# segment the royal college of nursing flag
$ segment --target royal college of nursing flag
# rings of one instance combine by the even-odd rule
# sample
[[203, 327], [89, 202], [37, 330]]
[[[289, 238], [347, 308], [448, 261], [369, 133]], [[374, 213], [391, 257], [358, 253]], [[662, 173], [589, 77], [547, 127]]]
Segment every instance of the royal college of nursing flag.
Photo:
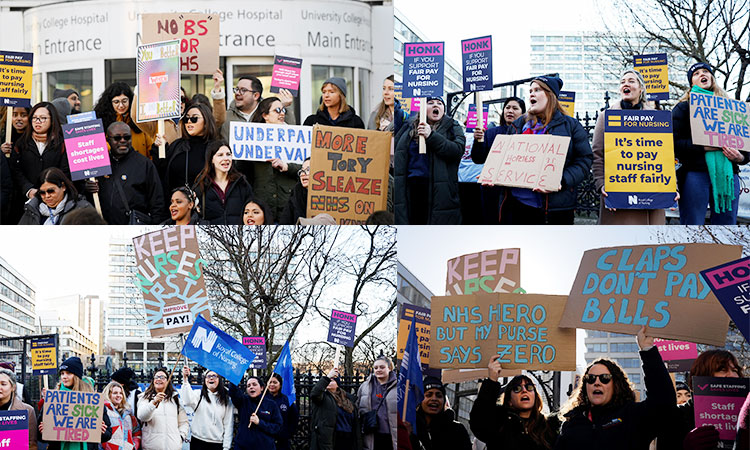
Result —
[[212, 324], [199, 315], [196, 320], [186, 340], [181, 352], [185, 357], [194, 361], [204, 367], [217, 373], [236, 385], [240, 383], [241, 379], [255, 357], [254, 353], [235, 339]]
[[[412, 432], [416, 435], [416, 409], [418, 404], [421, 403], [423, 396], [423, 389], [422, 374], [419, 350], [416, 333], [415, 322], [415, 318], [413, 316], [404, 353], [399, 372], [398, 383], [398, 412], [403, 415], [402, 420], [409, 422], [412, 426]], [[404, 399], [406, 396], [406, 406], [404, 415]]]

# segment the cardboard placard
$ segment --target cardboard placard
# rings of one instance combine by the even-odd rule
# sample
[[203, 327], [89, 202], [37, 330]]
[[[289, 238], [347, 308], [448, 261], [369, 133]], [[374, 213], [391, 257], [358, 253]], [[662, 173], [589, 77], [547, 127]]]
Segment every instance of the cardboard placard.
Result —
[[464, 92], [488, 91], [493, 89], [492, 58], [492, 36], [485, 36], [461, 41], [463, 76], [463, 88]]
[[410, 112], [412, 111], [411, 106], [412, 99], [403, 97], [403, 83], [398, 82], [394, 84], [394, 98], [400, 103], [402, 111]]
[[708, 146], [720, 148], [725, 146], [745, 151], [750, 151], [750, 103], [718, 96], [691, 92], [689, 96], [690, 108], [690, 120], [692, 143], [696, 145]]
[[66, 391], [49, 389], [44, 393], [43, 418], [44, 429], [42, 435], [43, 441], [84, 442], [101, 443], [101, 428], [104, 403], [102, 394], [94, 392]]
[[412, 318], [416, 316], [416, 332], [420, 353], [420, 360], [423, 368], [429, 368], [430, 338], [430, 310], [422, 307], [405, 303], [400, 305], [400, 309], [397, 336], [397, 359], [402, 361], [407, 341], [408, 335], [411, 325]]
[[633, 60], [634, 69], [638, 71], [644, 79], [647, 95], [647, 100], [669, 100], [668, 58], [666, 53], [661, 53], [657, 54], [634, 55]]
[[179, 67], [182, 72], [193, 74], [213, 74], [215, 70], [219, 68], [220, 24], [220, 19], [209, 14], [193, 13], [141, 13], [142, 23], [142, 35], [143, 43], [147, 44], [177, 39], [179, 43]]
[[255, 354], [255, 358], [252, 362], [250, 366], [251, 369], [265, 369], [267, 366], [266, 344], [265, 337], [260, 337], [257, 336], [253, 337], [243, 337], [242, 343], [253, 353]]
[[[441, 380], [444, 383], [457, 383], [480, 380], [488, 377], [488, 370], [486, 369], [451, 369], [442, 371]], [[500, 377], [513, 377], [522, 374], [522, 369], [502, 369]]]
[[659, 351], [666, 366], [669, 372], [684, 372], [689, 371], [698, 355], [697, 344], [691, 342], [667, 340], [656, 338], [654, 342]]
[[109, 152], [101, 118], [90, 121], [62, 125], [66, 153], [69, 164], [72, 181], [112, 174], [110, 163]]
[[732, 448], [735, 440], [739, 414], [750, 389], [750, 379], [746, 378], [716, 377], [707, 377], [697, 376], [692, 378], [695, 421], [695, 426], [712, 425], [719, 431], [720, 448]]
[[727, 313], [733, 321], [747, 342], [750, 342], [750, 257], [745, 257], [738, 260], [726, 263], [713, 268], [701, 271], [701, 274]]
[[312, 132], [313, 138], [311, 153], [311, 161], [310, 182], [308, 191], [307, 218], [322, 213], [330, 214], [338, 225], [364, 224], [367, 218], [374, 212], [387, 209], [388, 171], [390, 160], [391, 132], [386, 132], [315, 125]]
[[604, 188], [608, 195], [605, 199], [606, 206], [610, 208], [627, 209], [657, 209], [668, 208], [674, 205], [677, 186], [676, 180], [671, 111], [606, 110], [605, 115], [604, 154], [605, 178]]
[[243, 122], [231, 121], [230, 126], [230, 143], [233, 159], [237, 160], [260, 161], [268, 161], [277, 157], [287, 163], [301, 164], [311, 155], [312, 133], [312, 126]]
[[[473, 133], [475, 126], [476, 128], [478, 116], [477, 118], [476, 104], [471, 103], [469, 106], [466, 122], [466, 132]], [[483, 123], [485, 130], [487, 127], [489, 112], [489, 104], [484, 104], [482, 108], [483, 110]]]
[[336, 310], [332, 310], [332, 314], [329, 324], [329, 329], [327, 341], [336, 344], [343, 345], [349, 347], [353, 347], [354, 343], [356, 327], [357, 315]]
[[476, 294], [438, 297], [432, 297], [431, 320], [431, 341], [430, 368], [486, 368], [491, 357], [496, 354], [500, 355], [499, 363], [509, 369], [544, 370], [575, 370], [576, 348], [576, 331], [557, 327], [565, 305], [565, 296], [555, 296], [532, 294]]
[[142, 293], [146, 310], [146, 322], [152, 337], [158, 337], [189, 332], [195, 320], [196, 316], [200, 315], [210, 322], [211, 316], [208, 297], [203, 276], [203, 267], [207, 262], [201, 258], [194, 226], [177, 226], [167, 228], [133, 238], [138, 270], [136, 284]]
[[563, 109], [565, 114], [571, 117], [575, 117], [575, 92], [571, 91], [560, 91], [558, 98], [559, 102]]
[[488, 250], [480, 252], [467, 254], [448, 260], [447, 265], [446, 288], [446, 295], [467, 295], [475, 293], [511, 293], [520, 287], [520, 248]]
[[0, 106], [13, 107], [31, 107], [32, 72], [33, 62], [33, 53], [6, 51], [0, 51]]
[[515, 135], [497, 135], [493, 143], [479, 179], [479, 183], [491, 183], [497, 185], [533, 189], [537, 188], [549, 191], [559, 191], [561, 187], [561, 182], [564, 165], [570, 142], [570, 137], [565, 136], [545, 135], [519, 134]]
[[270, 91], [272, 93], [278, 93], [282, 89], [286, 89], [290, 91], [294, 97], [298, 97], [301, 74], [302, 59], [284, 56], [276, 55], [274, 61]]
[[32, 369], [32, 375], [38, 375], [53, 374], [57, 372], [57, 350], [54, 337], [48, 337], [44, 338], [35, 338], [30, 341], [30, 349]]
[[647, 325], [650, 334], [664, 338], [724, 346], [729, 319], [707, 285], [702, 280], [698, 272], [707, 265], [716, 264], [741, 256], [742, 246], [697, 243], [699, 244], [667, 244], [611, 247], [588, 250], [584, 253], [560, 323], [561, 327], [589, 329], [636, 335], [642, 325]]
[[136, 114], [136, 122], [142, 122], [163, 119], [179, 118], [181, 114], [180, 67], [180, 40], [149, 44], [138, 46], [137, 53], [137, 70], [138, 92]]
[[444, 42], [420, 42], [418, 43], [404, 43], [403, 70], [403, 97], [443, 97], [444, 72]]

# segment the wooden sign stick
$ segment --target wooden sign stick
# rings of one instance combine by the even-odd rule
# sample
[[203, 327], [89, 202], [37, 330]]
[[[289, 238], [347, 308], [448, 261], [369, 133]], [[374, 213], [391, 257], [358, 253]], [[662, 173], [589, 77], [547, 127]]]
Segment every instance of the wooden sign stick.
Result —
[[[98, 192], [94, 192], [92, 195], [95, 203], [95, 207], [99, 215], [103, 216]], [[90, 180], [88, 181], [95, 182], [96, 182], [96, 178], [92, 177], [88, 179]]]
[[159, 158], [163, 159], [166, 157], [165, 154], [165, 145], [166, 143], [164, 138], [165, 120], [163, 119], [158, 119], [157, 124], [157, 134], [161, 136], [162, 136], [162, 141], [160, 145], [159, 146]]
[[[262, 395], [259, 401], [255, 411], [254, 414], [257, 414], [258, 411], [266, 394], [267, 393], [270, 380], [273, 376], [273, 372], [269, 377]], [[249, 421], [248, 426], [248, 428], [250, 428], [253, 422]]]
[[[12, 115], [13, 107], [6, 107], [6, 124], [5, 131], [6, 129], [5, 143], [11, 143], [12, 127]], [[11, 157], [10, 153], [6, 154], [7, 159]]]
[[[426, 98], [420, 98], [420, 102], [419, 121], [421, 123], [426, 123]], [[419, 136], [419, 154], [426, 154], [426, 144], [424, 136]]]
[[[480, 92], [475, 92], [475, 100], [477, 115], [477, 120], [476, 127], [483, 130], [484, 129], [483, 118], [483, 105], [481, 97]], [[484, 142], [484, 138], [477, 140], [480, 142]]]

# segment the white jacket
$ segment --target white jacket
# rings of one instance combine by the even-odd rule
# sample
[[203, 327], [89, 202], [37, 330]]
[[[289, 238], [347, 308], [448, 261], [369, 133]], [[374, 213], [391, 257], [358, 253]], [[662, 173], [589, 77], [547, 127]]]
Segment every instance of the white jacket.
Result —
[[174, 401], [163, 401], [159, 404], [158, 408], [141, 394], [138, 403], [138, 418], [142, 423], [142, 442], [141, 446], [143, 450], [181, 450], [183, 442], [188, 435], [189, 425], [186, 412], [180, 404], [179, 409]]
[[233, 405], [227, 392], [227, 405], [220, 405], [217, 393], [208, 391], [210, 402], [205, 399], [201, 400], [201, 390], [195, 390], [187, 383], [183, 383], [179, 391], [181, 400], [186, 407], [190, 407], [195, 411], [192, 423], [192, 436], [196, 437], [203, 441], [211, 443], [222, 443], [224, 450], [229, 450], [232, 444], [233, 432]]

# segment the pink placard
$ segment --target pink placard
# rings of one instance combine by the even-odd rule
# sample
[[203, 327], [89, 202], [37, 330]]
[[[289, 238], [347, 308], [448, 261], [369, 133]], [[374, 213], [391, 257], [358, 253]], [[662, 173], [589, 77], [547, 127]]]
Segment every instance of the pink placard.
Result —
[[111, 174], [111, 169], [108, 149], [101, 119], [90, 121], [63, 125], [63, 135], [72, 181]]
[[656, 338], [654, 341], [664, 361], [694, 359], [698, 357], [697, 344], [683, 341], [665, 340]]
[[302, 59], [276, 55], [274, 58], [274, 62], [270, 92], [274, 93], [278, 93], [280, 89], [286, 89], [292, 92], [295, 97], [298, 96], [301, 73]]

